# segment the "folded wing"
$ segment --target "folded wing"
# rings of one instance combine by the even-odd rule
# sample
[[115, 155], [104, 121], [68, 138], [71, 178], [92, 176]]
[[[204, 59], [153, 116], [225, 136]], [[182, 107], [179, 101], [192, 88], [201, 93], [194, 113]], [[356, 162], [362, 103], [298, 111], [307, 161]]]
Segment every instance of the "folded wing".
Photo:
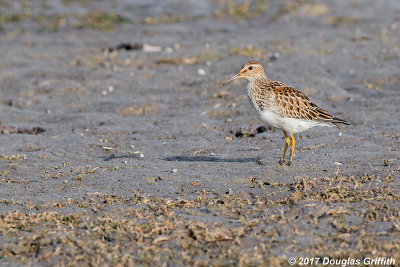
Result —
[[282, 115], [293, 118], [306, 120], [310, 120], [320, 122], [331, 123], [340, 129], [342, 128], [336, 124], [340, 123], [348, 125], [346, 121], [335, 117], [327, 113], [324, 109], [320, 108], [311, 101], [306, 95], [292, 87], [286, 85], [280, 84], [277, 86], [273, 88], [275, 97], [275, 101], [279, 108]]

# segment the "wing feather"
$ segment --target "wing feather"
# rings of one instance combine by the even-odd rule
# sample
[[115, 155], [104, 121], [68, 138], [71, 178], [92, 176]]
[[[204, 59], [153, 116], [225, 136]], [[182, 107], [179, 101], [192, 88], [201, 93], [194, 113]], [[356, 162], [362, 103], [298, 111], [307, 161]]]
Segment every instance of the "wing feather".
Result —
[[342, 130], [342, 128], [336, 124], [344, 124], [349, 125], [346, 121], [335, 117], [331, 115], [326, 111], [315, 104], [303, 93], [290, 86], [278, 81], [267, 80], [269, 81], [266, 83], [257, 83], [257, 87], [258, 86], [262, 88], [262, 95], [258, 98], [260, 102], [260, 106], [265, 107], [269, 105], [263, 103], [262, 99], [266, 97], [267, 92], [274, 92], [267, 97], [271, 96], [279, 108], [279, 111], [282, 115], [293, 118], [313, 121], [331, 123]]
[[278, 106], [280, 111], [282, 115], [293, 118], [300, 119], [331, 123], [346, 123], [345, 121], [336, 118], [325, 111], [324, 109], [320, 108], [315, 104], [303, 93], [299, 91], [294, 88], [279, 82], [275, 82], [270, 84], [274, 93], [275, 97], [275, 101]]

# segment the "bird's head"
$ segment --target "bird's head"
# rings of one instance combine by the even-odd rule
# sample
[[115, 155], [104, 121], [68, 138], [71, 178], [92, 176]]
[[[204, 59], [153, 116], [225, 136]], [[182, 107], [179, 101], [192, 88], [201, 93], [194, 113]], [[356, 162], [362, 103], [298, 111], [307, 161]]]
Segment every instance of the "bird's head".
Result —
[[261, 64], [255, 61], [249, 61], [249, 62], [244, 63], [240, 71], [235, 75], [224, 83], [223, 85], [225, 85], [230, 82], [236, 79], [243, 78], [248, 79], [246, 80], [251, 81], [258, 78], [266, 78], [265, 74], [264, 69]]

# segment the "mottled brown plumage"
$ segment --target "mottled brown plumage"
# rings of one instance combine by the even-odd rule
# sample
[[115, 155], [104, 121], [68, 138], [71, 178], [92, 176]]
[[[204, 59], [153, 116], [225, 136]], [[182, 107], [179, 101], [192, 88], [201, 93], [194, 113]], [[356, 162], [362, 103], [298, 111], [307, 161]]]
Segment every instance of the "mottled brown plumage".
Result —
[[290, 86], [278, 81], [268, 80], [262, 65], [255, 61], [250, 61], [242, 65], [241, 71], [223, 84], [239, 78], [246, 78], [249, 82], [247, 87], [248, 91], [248, 95], [251, 105], [255, 108], [260, 119], [274, 127], [282, 130], [285, 136], [286, 142], [285, 148], [280, 163], [283, 163], [285, 154], [290, 142], [287, 132], [292, 138], [291, 154], [289, 164], [292, 163], [295, 141], [293, 133], [301, 132], [318, 125], [324, 126], [329, 125], [333, 125], [340, 129], [343, 129], [336, 124], [349, 124], [345, 121], [335, 117], [327, 113], [324, 109], [320, 108], [315, 104], [303, 93]]
[[[260, 99], [269, 99], [264, 96], [270, 93], [267, 91], [272, 91], [273, 99], [276, 105], [279, 106], [279, 110], [282, 115], [291, 118], [293, 118], [314, 121], [327, 122], [331, 123], [340, 129], [343, 129], [336, 123], [344, 123], [346, 122], [333, 116], [327, 113], [324, 109], [320, 108], [309, 99], [305, 94], [298, 90], [283, 83], [276, 81], [272, 81], [268, 80], [261, 84], [257, 84], [259, 88], [256, 93], [261, 95]], [[260, 103], [262, 108], [265, 104]]]

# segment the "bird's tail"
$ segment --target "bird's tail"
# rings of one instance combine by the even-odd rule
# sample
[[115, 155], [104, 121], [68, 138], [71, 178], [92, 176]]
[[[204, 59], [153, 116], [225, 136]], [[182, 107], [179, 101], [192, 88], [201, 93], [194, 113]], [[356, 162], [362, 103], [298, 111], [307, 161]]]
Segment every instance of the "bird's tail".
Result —
[[331, 123], [335, 126], [341, 130], [342, 130], [344, 129], [337, 124], [351, 125], [346, 121], [336, 117], [332, 117]]

